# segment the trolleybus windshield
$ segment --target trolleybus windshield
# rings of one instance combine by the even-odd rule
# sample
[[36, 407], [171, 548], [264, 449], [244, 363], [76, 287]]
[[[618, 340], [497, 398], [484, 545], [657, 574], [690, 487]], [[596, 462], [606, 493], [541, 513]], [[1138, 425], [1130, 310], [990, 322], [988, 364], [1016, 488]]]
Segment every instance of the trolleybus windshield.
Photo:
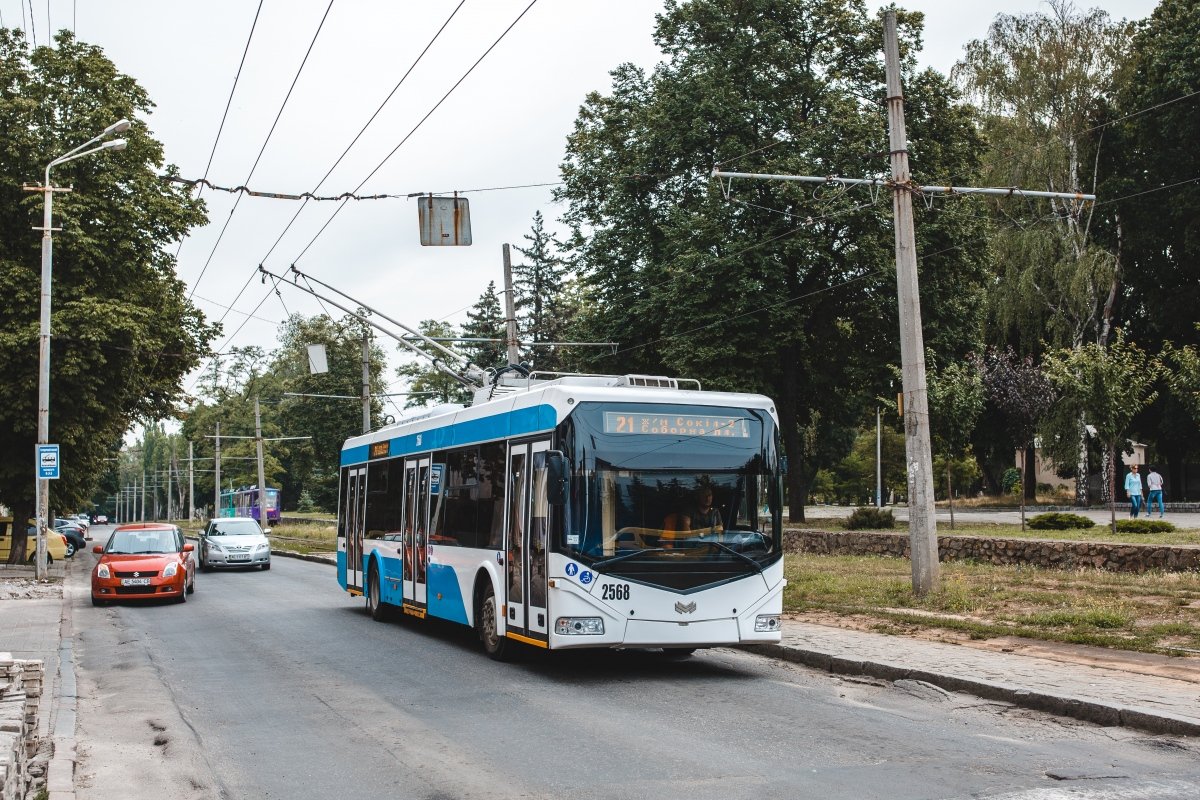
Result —
[[634, 404], [581, 404], [564, 433], [564, 448], [573, 467], [567, 522], [562, 543], [565, 552], [600, 571], [680, 588], [697, 587], [759, 571], [778, 558], [781, 550], [781, 489], [774, 422], [762, 410]]

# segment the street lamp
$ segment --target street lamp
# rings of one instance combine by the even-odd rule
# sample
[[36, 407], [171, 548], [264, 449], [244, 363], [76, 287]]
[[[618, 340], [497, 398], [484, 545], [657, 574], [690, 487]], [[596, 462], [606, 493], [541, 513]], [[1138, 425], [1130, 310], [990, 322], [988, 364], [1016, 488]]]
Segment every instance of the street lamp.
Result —
[[[122, 150], [127, 145], [124, 139], [109, 140], [89, 149], [85, 149], [113, 134], [126, 131], [130, 126], [129, 120], [123, 119], [106, 128], [102, 133], [50, 162], [46, 168], [43, 186], [32, 188], [44, 193], [44, 213], [42, 229], [40, 330], [39, 355], [38, 445], [48, 444], [49, 410], [50, 342], [52, 263], [52, 215], [53, 193], [57, 191], [71, 191], [67, 188], [54, 189], [50, 183], [50, 170], [54, 167], [105, 150]], [[40, 464], [35, 447], [35, 476], [37, 493], [36, 576], [41, 581], [47, 577], [46, 553], [46, 534], [49, 515], [49, 480], [41, 477]]]

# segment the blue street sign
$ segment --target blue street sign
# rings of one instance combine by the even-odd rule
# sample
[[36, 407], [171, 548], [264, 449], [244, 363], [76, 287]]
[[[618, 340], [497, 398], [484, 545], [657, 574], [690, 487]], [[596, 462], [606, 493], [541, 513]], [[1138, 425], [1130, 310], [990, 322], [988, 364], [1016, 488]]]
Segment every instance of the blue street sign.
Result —
[[60, 479], [60, 455], [59, 444], [38, 444], [37, 449], [37, 457], [38, 475], [40, 479]]

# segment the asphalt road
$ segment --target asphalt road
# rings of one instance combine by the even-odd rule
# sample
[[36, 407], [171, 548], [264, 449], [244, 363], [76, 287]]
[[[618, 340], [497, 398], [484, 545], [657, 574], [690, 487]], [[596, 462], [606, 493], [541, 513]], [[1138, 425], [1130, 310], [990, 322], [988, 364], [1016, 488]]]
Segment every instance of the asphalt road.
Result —
[[338, 587], [331, 567], [277, 557], [272, 570], [200, 574], [196, 593], [183, 605], [122, 605], [92, 609], [81, 581], [70, 587], [79, 691], [78, 799], [205, 798], [573, 798], [785, 798], [1057, 800], [1196, 797], [1200, 791], [1200, 747], [1196, 743], [1073, 722], [913, 684], [844, 679], [733, 650], [707, 651], [682, 661], [647, 653], [534, 654], [517, 664], [501, 664], [487, 660], [465, 628], [414, 621], [375, 623]]

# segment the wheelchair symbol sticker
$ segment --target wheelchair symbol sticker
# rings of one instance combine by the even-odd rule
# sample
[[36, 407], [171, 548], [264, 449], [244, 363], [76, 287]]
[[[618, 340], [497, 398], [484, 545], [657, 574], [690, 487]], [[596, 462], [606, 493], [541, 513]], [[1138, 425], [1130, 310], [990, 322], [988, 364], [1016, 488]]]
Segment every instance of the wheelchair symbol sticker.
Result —
[[586, 585], [591, 583], [593, 579], [593, 575], [590, 571], [584, 570], [579, 575], [579, 579], [582, 584]]
[[577, 564], [573, 563], [568, 563], [565, 568], [565, 572], [568, 577], [573, 577], [579, 572], [579, 568]]

